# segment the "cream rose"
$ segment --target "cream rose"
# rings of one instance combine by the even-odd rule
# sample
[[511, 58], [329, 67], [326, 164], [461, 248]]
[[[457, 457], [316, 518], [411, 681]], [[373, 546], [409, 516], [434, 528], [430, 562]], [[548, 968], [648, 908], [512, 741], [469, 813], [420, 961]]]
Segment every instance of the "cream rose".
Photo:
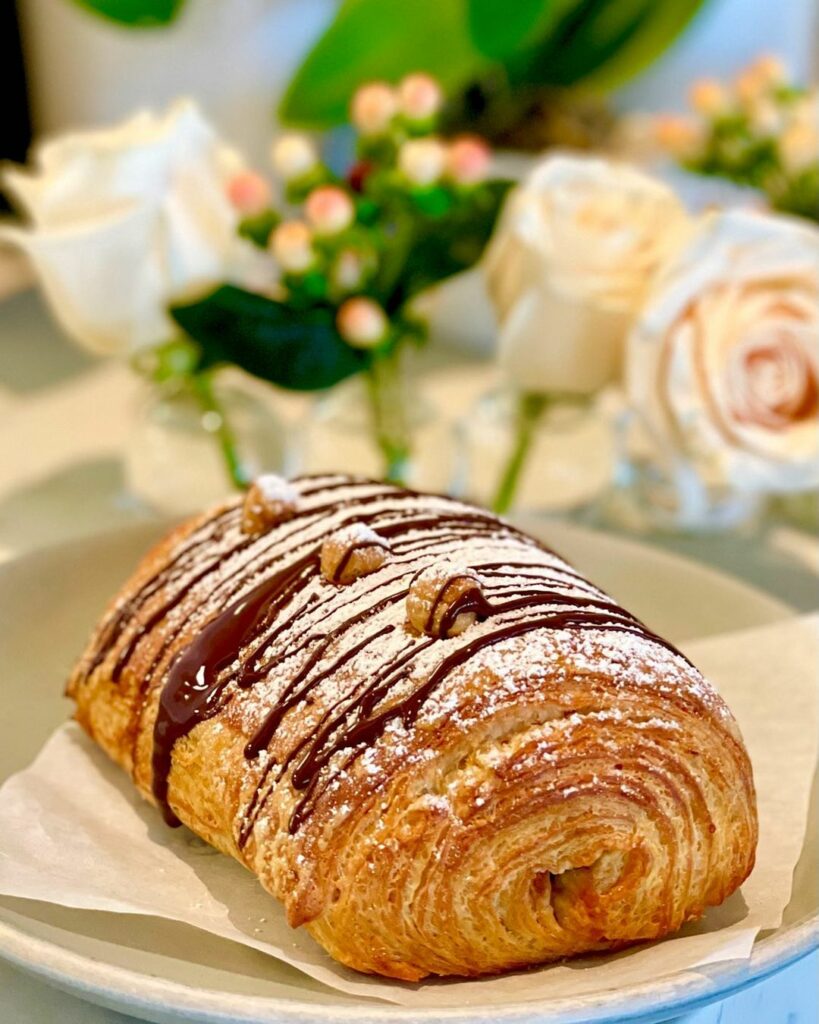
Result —
[[224, 278], [245, 245], [236, 237], [237, 215], [226, 194], [226, 180], [242, 166], [237, 154], [219, 140], [192, 102], [180, 101], [161, 117], [144, 111], [113, 129], [67, 134], [39, 148], [33, 170], [15, 169], [5, 172], [5, 184], [29, 217], [30, 228], [3, 228], [0, 237], [19, 246], [30, 258], [57, 319], [74, 340], [99, 353], [128, 352], [168, 340], [175, 332], [166, 306]]
[[510, 198], [485, 259], [486, 282], [500, 322], [499, 349], [501, 363], [514, 381], [527, 390], [592, 393], [621, 374], [623, 340], [658, 266], [680, 242], [688, 226], [688, 217], [670, 189], [628, 166], [596, 158], [553, 156], [540, 163]]
[[641, 412], [651, 432], [667, 452], [691, 459], [703, 478], [727, 482], [746, 491], [779, 492], [805, 490], [819, 485], [819, 230], [789, 218], [734, 210], [707, 217], [686, 246], [661, 274], [627, 343], [627, 386], [632, 405]]

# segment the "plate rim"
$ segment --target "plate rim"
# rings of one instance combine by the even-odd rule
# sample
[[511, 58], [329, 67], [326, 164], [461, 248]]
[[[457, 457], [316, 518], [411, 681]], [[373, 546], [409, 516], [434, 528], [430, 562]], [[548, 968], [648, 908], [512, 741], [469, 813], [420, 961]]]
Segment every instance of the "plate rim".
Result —
[[[200, 988], [104, 962], [66, 949], [49, 940], [25, 935], [0, 920], [0, 956], [18, 968], [58, 988], [94, 1002], [135, 1012], [160, 1010], [163, 1015], [177, 1014], [179, 1019], [194, 1020], [203, 1024], [273, 1024], [278, 1021], [290, 1024], [312, 1024], [317, 1020], [377, 1024], [428, 1020], [462, 1022], [486, 1019], [484, 1011], [477, 1007], [420, 1009], [373, 1001], [372, 1005], [331, 1006], [277, 997], [244, 995]], [[750, 958], [710, 965], [707, 974], [692, 970], [676, 976], [581, 997], [565, 997], [548, 1003], [548, 1007], [536, 999], [492, 1008], [492, 1020], [529, 1024], [546, 1019], [552, 1024], [602, 1024], [615, 1021], [662, 1019], [665, 1012], [686, 1013], [759, 982], [819, 949], [819, 912], [757, 942]]]
[[[246, 995], [199, 987], [114, 964], [66, 948], [57, 942], [26, 933], [9, 922], [0, 920], [0, 957], [17, 968], [53, 986], [91, 1002], [132, 1013], [160, 1013], [165, 1019], [194, 1020], [210, 1024], [271, 1024], [275, 1021], [308, 1024], [318, 1021], [348, 1021], [365, 1024], [426, 1019], [456, 1022], [486, 1020], [485, 1010], [474, 1005], [466, 1007], [411, 1008], [379, 1001], [335, 1006], [279, 996]], [[492, 1019], [527, 1024], [547, 1019], [554, 1024], [601, 1024], [605, 1022], [662, 1019], [664, 1014], [689, 1012], [766, 978], [819, 948], [819, 910], [757, 941], [748, 959], [708, 965], [707, 972], [691, 970], [659, 980], [583, 996], [544, 1001], [530, 1000], [493, 1008]], [[686, 556], [636, 540], [561, 521], [526, 519], [525, 526], [530, 532], [547, 533], [551, 525], [574, 534], [593, 534], [596, 540], [608, 539], [644, 558], [647, 552], [687, 571], [694, 570], [752, 593], [784, 617], [795, 613], [793, 607], [744, 580]], [[169, 521], [158, 519], [46, 546], [14, 557], [0, 565], [0, 573], [65, 549], [121, 538], [123, 533], [161, 533]]]

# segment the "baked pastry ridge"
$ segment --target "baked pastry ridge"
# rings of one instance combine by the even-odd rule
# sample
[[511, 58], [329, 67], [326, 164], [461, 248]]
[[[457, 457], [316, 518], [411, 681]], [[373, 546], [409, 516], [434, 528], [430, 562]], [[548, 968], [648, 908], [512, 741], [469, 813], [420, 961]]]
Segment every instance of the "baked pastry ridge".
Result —
[[173, 823], [181, 822], [256, 873], [265, 889], [283, 901], [291, 926], [304, 925], [334, 958], [358, 970], [414, 981], [431, 974], [477, 976], [663, 936], [725, 899], [752, 870], [758, 829], [751, 767], [736, 724], [723, 701], [686, 658], [549, 550], [496, 517], [459, 502], [338, 474], [262, 486], [180, 526], [148, 554], [104, 615], [67, 685], [80, 723]]

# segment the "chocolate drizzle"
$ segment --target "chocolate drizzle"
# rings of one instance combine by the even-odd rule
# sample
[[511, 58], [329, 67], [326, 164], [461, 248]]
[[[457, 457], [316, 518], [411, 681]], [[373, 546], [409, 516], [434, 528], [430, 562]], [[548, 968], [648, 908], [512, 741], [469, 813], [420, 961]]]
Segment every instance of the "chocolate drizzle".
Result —
[[242, 646], [286, 604], [295, 591], [318, 566], [317, 551], [312, 551], [258, 584], [251, 592], [213, 619], [175, 660], [171, 667], [161, 693], [155, 726], [152, 762], [154, 794], [169, 824], [179, 824], [167, 801], [168, 777], [170, 771], [173, 746], [200, 722], [213, 716], [218, 711], [221, 694], [230, 677], [222, 673], [236, 658]]
[[[679, 652], [532, 539], [490, 515], [453, 502], [366, 481], [326, 476], [295, 481], [301, 498], [293, 516], [261, 536], [248, 538], [239, 528], [239, 508], [231, 507], [187, 536], [164, 567], [111, 616], [103, 630], [92, 669], [114, 651], [114, 677], [118, 679], [153, 628], [165, 620], [161, 642], [140, 674], [143, 697], [137, 715], [161, 685], [154, 728], [152, 765], [154, 794], [169, 823], [178, 823], [168, 804], [168, 781], [175, 745], [200, 724], [264, 680], [270, 704], [255, 724], [244, 751], [258, 778], [240, 824], [238, 842], [246, 843], [272, 789], [286, 777], [297, 796], [288, 827], [293, 834], [304, 824], [328, 783], [381, 737], [392, 721], [410, 729], [427, 701], [448, 675], [488, 648], [535, 630], [603, 630], [634, 635]], [[470, 612], [485, 623], [448, 640], [415, 634], [404, 622], [404, 601], [417, 572], [452, 552], [474, 552], [465, 565], [477, 578], [440, 611], [450, 581], [444, 580], [429, 618], [440, 617], [437, 633], [445, 637], [461, 614]], [[324, 580], [319, 569], [321, 545], [328, 536], [354, 523], [372, 526], [393, 554], [382, 567], [341, 589]], [[211, 617], [180, 650], [182, 632], [190, 628], [187, 611], [206, 603]], [[309, 731], [282, 728], [289, 714], [303, 715], [310, 706], [315, 720]], [[347, 670], [356, 659], [364, 659], [365, 671]], [[334, 575], [341, 579], [343, 561]]]

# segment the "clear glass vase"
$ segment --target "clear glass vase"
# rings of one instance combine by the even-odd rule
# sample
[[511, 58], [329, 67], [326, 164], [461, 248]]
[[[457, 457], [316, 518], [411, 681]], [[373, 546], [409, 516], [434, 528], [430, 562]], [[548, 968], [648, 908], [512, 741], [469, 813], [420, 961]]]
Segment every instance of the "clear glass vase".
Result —
[[424, 395], [419, 380], [408, 371], [406, 358], [389, 357], [375, 362], [371, 371], [351, 378], [319, 397], [296, 431], [295, 462], [301, 472], [347, 472], [435, 491], [447, 490], [452, 475], [453, 447], [451, 432]]
[[571, 513], [586, 507], [604, 493], [612, 476], [614, 449], [610, 426], [594, 398], [562, 394], [546, 395], [526, 395], [509, 389], [495, 391], [481, 398], [457, 427], [459, 459], [453, 490], [469, 499], [503, 514], [518, 512]]
[[125, 456], [125, 474], [130, 495], [162, 512], [181, 515], [196, 511], [223, 498], [244, 481], [251, 480], [261, 472], [288, 472], [286, 431], [275, 414], [267, 388], [238, 372], [227, 369], [203, 381], [192, 378], [180, 378], [147, 388]]
[[625, 408], [618, 416], [615, 431], [617, 450], [616, 466], [611, 488], [599, 507], [599, 520], [602, 525], [637, 533], [710, 534], [726, 531], [753, 530], [758, 524], [765, 498], [757, 492], [740, 488], [725, 479], [718, 471], [694, 455], [665, 449], [650, 437], [637, 414]]

